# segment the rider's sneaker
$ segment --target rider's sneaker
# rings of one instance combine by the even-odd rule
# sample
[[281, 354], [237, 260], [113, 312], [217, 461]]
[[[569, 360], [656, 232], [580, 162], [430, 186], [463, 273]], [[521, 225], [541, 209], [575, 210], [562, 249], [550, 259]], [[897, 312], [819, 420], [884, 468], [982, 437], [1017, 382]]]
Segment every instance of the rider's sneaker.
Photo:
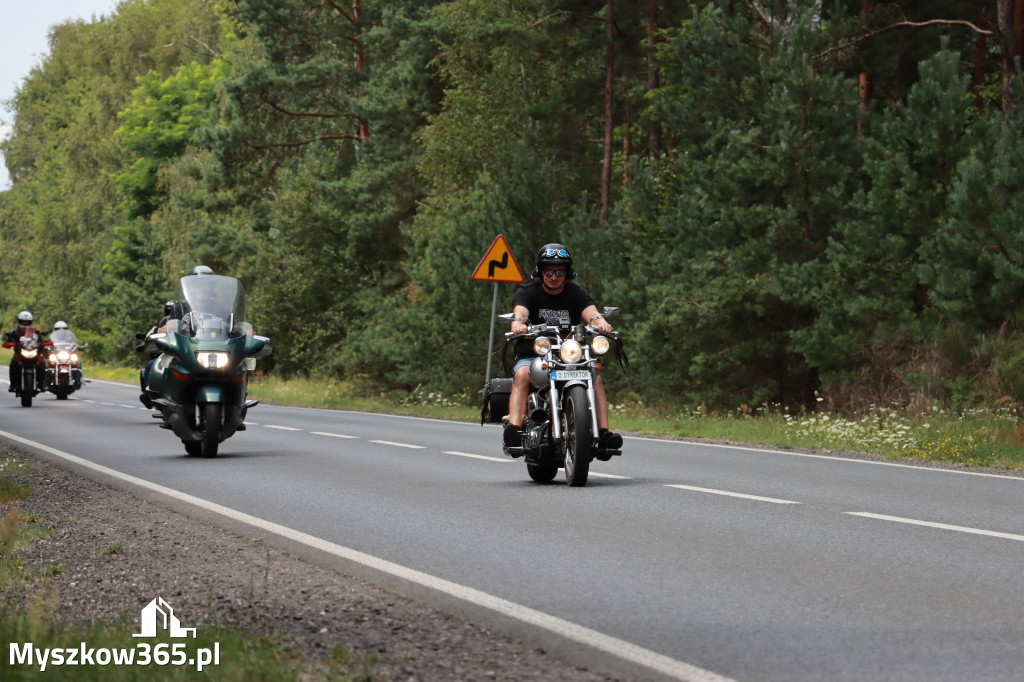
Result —
[[9, 387], [8, 391], [11, 392], [16, 392], [16, 388], [12, 383]]
[[[522, 456], [523, 436], [522, 429], [518, 426], [513, 424], [505, 424], [503, 431], [503, 449], [505, 453], [512, 457], [516, 458]], [[519, 452], [512, 452], [509, 448], [516, 448]]]

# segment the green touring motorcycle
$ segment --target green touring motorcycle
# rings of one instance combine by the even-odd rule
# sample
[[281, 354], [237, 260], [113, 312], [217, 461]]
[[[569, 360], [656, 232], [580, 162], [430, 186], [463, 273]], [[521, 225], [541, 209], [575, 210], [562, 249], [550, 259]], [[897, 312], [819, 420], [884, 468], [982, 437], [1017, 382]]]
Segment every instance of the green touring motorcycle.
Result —
[[161, 352], [150, 371], [146, 391], [159, 414], [153, 416], [162, 419], [161, 427], [172, 430], [182, 441], [188, 454], [215, 458], [220, 443], [245, 428], [244, 421], [248, 409], [259, 402], [247, 399], [248, 374], [255, 369], [257, 357], [269, 356], [272, 350], [269, 338], [254, 335], [250, 324], [245, 321], [245, 295], [243, 285], [234, 278], [212, 274], [191, 274], [179, 279], [175, 295], [174, 314], [167, 323], [165, 332], [152, 333], [145, 340]]

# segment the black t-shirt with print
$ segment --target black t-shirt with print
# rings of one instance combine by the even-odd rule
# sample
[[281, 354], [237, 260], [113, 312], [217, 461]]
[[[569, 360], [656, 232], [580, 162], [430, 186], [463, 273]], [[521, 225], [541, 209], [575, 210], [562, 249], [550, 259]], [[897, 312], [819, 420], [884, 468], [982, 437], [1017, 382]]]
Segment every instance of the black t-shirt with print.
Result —
[[[534, 325], [544, 323], [555, 325], [567, 324], [574, 326], [581, 322], [582, 311], [592, 305], [596, 306], [596, 302], [585, 289], [573, 282], [567, 282], [562, 292], [556, 295], [547, 294], [540, 279], [532, 278], [519, 286], [512, 297], [513, 308], [520, 305], [528, 308], [530, 324]], [[534, 356], [532, 348], [533, 340], [518, 340], [516, 348], [516, 355], [521, 358]]]

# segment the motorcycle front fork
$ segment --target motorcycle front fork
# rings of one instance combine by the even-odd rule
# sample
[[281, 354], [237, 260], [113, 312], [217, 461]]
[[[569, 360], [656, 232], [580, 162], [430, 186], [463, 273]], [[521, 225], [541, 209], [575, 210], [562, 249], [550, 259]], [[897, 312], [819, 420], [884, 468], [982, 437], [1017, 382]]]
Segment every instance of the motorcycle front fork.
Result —
[[[556, 388], [555, 381], [551, 379], [550, 384], [550, 399], [551, 405], [550, 416], [552, 424], [552, 429], [553, 437], [557, 440], [561, 440], [562, 433], [560, 395]], [[591, 417], [592, 433], [595, 439], [599, 431], [596, 406], [596, 394], [593, 377], [587, 383], [586, 391], [588, 396], [590, 417]]]

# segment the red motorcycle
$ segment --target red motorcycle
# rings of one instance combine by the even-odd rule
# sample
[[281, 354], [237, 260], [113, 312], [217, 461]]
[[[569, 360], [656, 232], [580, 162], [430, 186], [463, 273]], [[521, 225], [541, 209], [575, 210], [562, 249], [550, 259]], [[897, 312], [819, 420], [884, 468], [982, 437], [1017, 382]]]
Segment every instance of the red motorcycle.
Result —
[[53, 346], [51, 341], [43, 342], [39, 331], [31, 327], [23, 327], [7, 335], [2, 347], [15, 349], [11, 369], [11, 379], [15, 394], [20, 398], [23, 407], [31, 407], [33, 398], [44, 389], [43, 385], [46, 367], [43, 348]]

